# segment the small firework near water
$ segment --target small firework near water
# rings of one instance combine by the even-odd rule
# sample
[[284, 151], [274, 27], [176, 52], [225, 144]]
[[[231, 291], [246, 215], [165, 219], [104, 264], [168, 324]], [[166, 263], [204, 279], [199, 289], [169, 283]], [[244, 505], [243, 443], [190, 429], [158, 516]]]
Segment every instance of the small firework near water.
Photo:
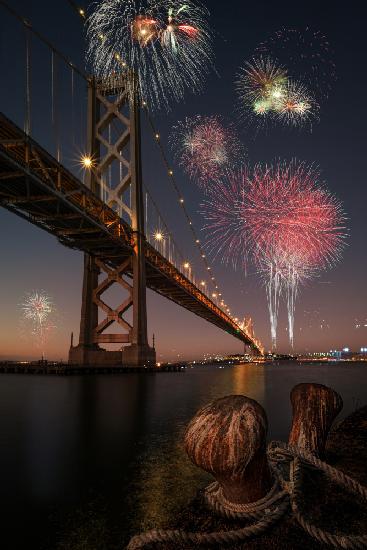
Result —
[[209, 11], [197, 0], [187, 0], [183, 2], [176, 0], [167, 1], [163, 0], [104, 0], [97, 5], [87, 20], [87, 35], [88, 43], [87, 58], [95, 75], [103, 79], [127, 77], [127, 89], [132, 98], [137, 88], [141, 99], [147, 101], [150, 108], [169, 107], [171, 101], [181, 101], [186, 90], [200, 91], [205, 77], [213, 67], [212, 34], [209, 22]]
[[205, 190], [209, 189], [211, 181], [220, 179], [229, 169], [233, 169], [246, 152], [235, 131], [230, 126], [226, 126], [218, 116], [202, 116], [198, 115], [180, 122], [174, 127], [170, 139], [170, 145], [178, 161], [190, 178]]
[[287, 66], [289, 72], [313, 91], [318, 101], [328, 97], [337, 78], [337, 74], [334, 59], [334, 53], [328, 39], [321, 31], [307, 27], [303, 29], [296, 29], [282, 28], [276, 32], [260, 44], [256, 49], [255, 55], [269, 55], [274, 57]]
[[271, 58], [261, 56], [246, 63], [240, 71], [236, 84], [239, 100], [240, 111], [244, 118], [255, 123], [259, 127], [265, 126], [270, 123], [281, 123], [301, 127], [307, 125], [311, 125], [313, 121], [317, 119], [318, 111], [318, 104], [304, 84], [290, 77], [286, 68]]
[[47, 294], [42, 291], [36, 291], [26, 295], [25, 299], [21, 305], [22, 315], [22, 326], [25, 331], [30, 333], [37, 347], [42, 350], [42, 355], [44, 355], [46, 344], [49, 337], [54, 331], [56, 328], [53, 318], [56, 310], [52, 300]]

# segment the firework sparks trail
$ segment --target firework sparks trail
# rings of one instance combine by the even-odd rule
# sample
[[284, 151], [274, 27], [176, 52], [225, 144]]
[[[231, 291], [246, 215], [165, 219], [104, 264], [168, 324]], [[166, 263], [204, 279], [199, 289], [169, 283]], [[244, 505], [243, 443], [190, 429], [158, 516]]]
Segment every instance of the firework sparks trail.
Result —
[[[182, 2], [178, 0], [124, 0], [103, 0], [87, 19], [87, 36], [88, 42], [87, 59], [95, 75], [103, 79], [118, 78], [134, 73], [140, 98], [148, 102], [151, 108], [169, 107], [171, 100], [181, 101], [187, 89], [197, 92], [202, 89], [203, 80], [213, 67], [212, 32], [209, 23], [209, 12], [196, 0], [186, 0]], [[127, 78], [127, 90], [131, 98], [135, 92], [135, 85], [131, 78]]]
[[304, 84], [290, 77], [286, 68], [269, 57], [254, 58], [251, 62], [246, 62], [238, 77], [236, 84], [239, 100], [240, 112], [245, 118], [253, 121], [260, 127], [270, 122], [287, 124], [292, 126], [301, 127], [311, 123], [317, 117], [319, 106]]
[[209, 251], [219, 254], [223, 261], [231, 261], [235, 265], [250, 256], [265, 284], [269, 309], [272, 341], [274, 348], [276, 343], [278, 316], [280, 299], [283, 292], [286, 296], [290, 341], [293, 346], [295, 305], [300, 285], [334, 264], [340, 259], [345, 237], [344, 216], [340, 202], [320, 184], [318, 169], [301, 162], [293, 161], [289, 163], [278, 163], [274, 166], [256, 166], [251, 172], [247, 170], [238, 175], [232, 175], [227, 183], [220, 183], [213, 187], [210, 198], [204, 204], [205, 228], [209, 233], [207, 240]]
[[211, 181], [222, 177], [229, 169], [233, 169], [237, 163], [245, 154], [244, 148], [233, 129], [225, 126], [218, 116], [202, 116], [198, 115], [180, 122], [174, 127], [170, 139], [171, 147], [180, 164], [191, 179], [206, 191]]
[[35, 339], [37, 347], [41, 348], [42, 352], [42, 357], [44, 357], [45, 348], [48, 336], [56, 328], [50, 317], [55, 312], [55, 307], [50, 297], [43, 292], [36, 291], [27, 295], [24, 301], [21, 305], [23, 320], [30, 323], [32, 335]]
[[256, 167], [242, 194], [242, 216], [246, 221], [246, 228], [249, 235], [248, 240], [253, 244], [253, 256], [261, 272], [268, 275], [268, 287], [269, 309], [272, 320], [272, 336], [274, 341], [276, 337], [276, 320], [281, 289], [286, 290], [290, 341], [293, 346], [295, 302], [300, 284], [314, 276], [321, 270], [333, 265], [340, 257], [345, 235], [344, 220], [341, 205], [337, 199], [320, 186], [318, 169], [293, 160], [290, 164], [280, 163], [273, 167]]
[[334, 53], [326, 36], [321, 31], [306, 27], [305, 29], [295, 29], [283, 28], [279, 30], [258, 46], [254, 55], [273, 56], [281, 62], [286, 64], [287, 67], [292, 74], [297, 74], [297, 78], [315, 91], [318, 100], [327, 98], [337, 78], [337, 74], [334, 59]]

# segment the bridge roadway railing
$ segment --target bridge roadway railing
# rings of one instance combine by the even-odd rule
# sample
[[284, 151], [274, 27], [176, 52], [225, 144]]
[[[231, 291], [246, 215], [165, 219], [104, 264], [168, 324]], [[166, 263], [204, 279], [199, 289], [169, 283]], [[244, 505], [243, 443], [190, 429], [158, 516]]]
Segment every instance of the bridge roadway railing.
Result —
[[[10, 211], [54, 235], [63, 245], [90, 253], [113, 267], [118, 266], [132, 254], [133, 241], [131, 228], [109, 207], [38, 144], [23, 132], [4, 115], [0, 113], [0, 204]], [[245, 331], [194, 284], [150, 244], [146, 243], [145, 247], [147, 287], [212, 323], [262, 353], [261, 344]]]

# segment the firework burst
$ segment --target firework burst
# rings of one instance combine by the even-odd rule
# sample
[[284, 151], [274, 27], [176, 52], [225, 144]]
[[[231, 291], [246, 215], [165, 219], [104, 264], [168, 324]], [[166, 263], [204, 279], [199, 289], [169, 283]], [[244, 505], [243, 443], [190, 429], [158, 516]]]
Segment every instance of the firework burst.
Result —
[[254, 59], [250, 62], [245, 62], [245, 66], [241, 70], [236, 84], [241, 102], [246, 108], [253, 111], [257, 114], [265, 114], [273, 109], [273, 101], [281, 98], [288, 81], [287, 72], [285, 68], [269, 57], [259, 57], [258, 59]]
[[204, 213], [207, 222], [205, 228], [209, 233], [207, 243], [209, 250], [220, 255], [223, 261], [232, 261], [234, 265], [245, 262], [247, 257], [251, 257], [266, 286], [270, 318], [272, 342], [275, 348], [276, 344], [278, 314], [281, 295], [285, 293], [288, 312], [289, 333], [290, 341], [293, 346], [295, 304], [300, 285], [340, 259], [345, 240], [344, 216], [340, 202], [321, 185], [319, 179], [319, 171], [314, 167], [295, 161], [288, 163], [278, 163], [274, 166], [256, 166], [251, 172], [247, 170], [238, 175], [232, 175], [227, 183], [220, 183], [212, 189], [211, 196], [204, 205]]
[[227, 170], [232, 169], [245, 154], [244, 148], [233, 129], [225, 126], [219, 117], [215, 116], [205, 117], [199, 115], [180, 122], [174, 127], [170, 139], [171, 147], [180, 164], [192, 180], [202, 187], [207, 190], [211, 181], [221, 178]]
[[242, 178], [233, 174], [226, 177], [227, 181], [221, 181], [216, 183], [202, 205], [202, 213], [205, 219], [205, 224], [203, 229], [206, 231], [206, 246], [210, 254], [215, 258], [219, 257], [223, 263], [229, 264], [230, 262], [236, 268], [239, 264], [242, 268], [247, 248], [246, 233], [243, 222], [239, 214], [241, 210], [241, 182]]
[[282, 163], [272, 167], [256, 167], [251, 178], [244, 187], [242, 207], [242, 216], [246, 221], [246, 227], [252, 247], [254, 259], [267, 281], [267, 286], [273, 343], [276, 343], [276, 327], [280, 293], [284, 288], [287, 298], [290, 342], [293, 346], [295, 302], [300, 284], [334, 263], [339, 259], [344, 242], [345, 231], [341, 204], [319, 184], [319, 171], [312, 166], [294, 161], [288, 164]]
[[[135, 76], [140, 97], [149, 102], [150, 107], [168, 107], [172, 99], [178, 101], [182, 99], [186, 90], [201, 91], [204, 76], [213, 68], [212, 35], [208, 20], [210, 13], [196, 0], [172, 0], [168, 2], [164, 0], [103, 0], [90, 15], [87, 21], [87, 35], [88, 43], [87, 58], [96, 76], [105, 79], [125, 77], [132, 72]], [[127, 78], [127, 88], [131, 98], [135, 91], [135, 86], [131, 78]]]
[[25, 325], [30, 327], [30, 331], [36, 343], [37, 347], [42, 350], [42, 356], [44, 353], [47, 339], [56, 327], [52, 320], [52, 317], [55, 311], [55, 307], [50, 297], [43, 292], [36, 291], [26, 295], [26, 296], [21, 306], [23, 322]]
[[303, 84], [290, 78], [285, 67], [269, 57], [254, 58], [251, 62], [246, 62], [238, 77], [236, 84], [239, 100], [240, 111], [247, 119], [251, 120], [260, 127], [270, 122], [275, 123], [279, 122], [293, 126], [304, 126], [317, 118], [318, 104]]
[[298, 78], [313, 90], [314, 90], [318, 100], [328, 96], [337, 77], [336, 68], [334, 61], [334, 54], [327, 38], [321, 31], [308, 28], [302, 29], [291, 29], [283, 28], [279, 30], [258, 46], [256, 50], [256, 55], [271, 55], [280, 60], [281, 63], [285, 63], [287, 67], [292, 74], [297, 74]]

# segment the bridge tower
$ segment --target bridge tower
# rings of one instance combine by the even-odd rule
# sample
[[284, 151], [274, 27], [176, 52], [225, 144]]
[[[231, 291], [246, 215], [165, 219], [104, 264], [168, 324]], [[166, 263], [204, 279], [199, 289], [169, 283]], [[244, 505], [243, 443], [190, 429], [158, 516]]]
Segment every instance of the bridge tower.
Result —
[[[92, 166], [86, 175], [86, 183], [90, 189], [128, 221], [132, 228], [133, 244], [131, 256], [114, 270], [99, 259], [85, 253], [79, 344], [70, 348], [69, 362], [86, 365], [113, 365], [140, 366], [155, 365], [156, 361], [155, 349], [149, 346], [147, 332], [147, 314], [146, 299], [144, 206], [142, 180], [140, 113], [138, 94], [134, 93], [134, 99], [130, 98], [123, 80], [113, 76], [109, 82], [90, 81], [88, 89], [88, 117], [87, 140]], [[109, 306], [101, 297], [112, 285], [120, 285], [127, 293], [125, 300], [116, 308]], [[106, 343], [125, 344], [120, 351], [107, 351], [100, 346]], [[115, 322], [123, 329], [118, 333], [112, 334], [105, 331]], [[132, 322], [123, 317], [132, 309]], [[101, 322], [99, 319], [99, 309], [103, 312], [105, 317]]]

